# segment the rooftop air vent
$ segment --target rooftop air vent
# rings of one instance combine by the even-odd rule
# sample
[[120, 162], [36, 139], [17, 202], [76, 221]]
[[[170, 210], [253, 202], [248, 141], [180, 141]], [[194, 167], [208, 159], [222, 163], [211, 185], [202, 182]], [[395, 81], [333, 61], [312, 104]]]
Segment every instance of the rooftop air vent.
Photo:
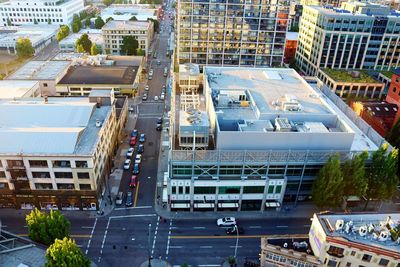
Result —
[[102, 122], [100, 120], [96, 120], [96, 127], [100, 128], [102, 126]]
[[335, 226], [335, 230], [338, 231], [342, 230], [344, 225], [344, 220], [336, 220]]

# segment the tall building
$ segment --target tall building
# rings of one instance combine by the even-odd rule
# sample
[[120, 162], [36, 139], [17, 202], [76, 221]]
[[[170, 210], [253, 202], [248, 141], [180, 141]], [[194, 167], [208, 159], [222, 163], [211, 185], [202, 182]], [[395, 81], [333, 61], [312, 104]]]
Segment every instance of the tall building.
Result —
[[31, 0], [9, 0], [11, 1], [4, 2], [0, 4], [0, 24], [4, 26], [34, 24], [55, 24], [57, 25], [68, 24], [72, 22], [73, 15], [84, 10], [84, 0], [39, 0], [35, 1]]
[[327, 6], [304, 6], [302, 19], [300, 25], [298, 48], [296, 54], [296, 60], [300, 68], [308, 75], [317, 75], [319, 68], [365, 69], [386, 70], [400, 66], [400, 12], [392, 10], [388, 7], [379, 5], [359, 2], [344, 2], [341, 8], [334, 8]]
[[285, 39], [288, 23], [289, 1], [285, 0], [212, 0], [178, 0], [177, 5], [177, 56], [179, 64], [190, 63], [200, 64], [200, 66], [209, 65], [260, 66], [280, 66], [283, 62]]

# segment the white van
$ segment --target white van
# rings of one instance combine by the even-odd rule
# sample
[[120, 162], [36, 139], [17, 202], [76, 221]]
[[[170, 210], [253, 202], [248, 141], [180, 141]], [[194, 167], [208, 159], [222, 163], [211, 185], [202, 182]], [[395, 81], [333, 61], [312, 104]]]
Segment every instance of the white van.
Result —
[[115, 201], [116, 205], [122, 205], [123, 197], [123, 193], [124, 192], [120, 191], [117, 196]]

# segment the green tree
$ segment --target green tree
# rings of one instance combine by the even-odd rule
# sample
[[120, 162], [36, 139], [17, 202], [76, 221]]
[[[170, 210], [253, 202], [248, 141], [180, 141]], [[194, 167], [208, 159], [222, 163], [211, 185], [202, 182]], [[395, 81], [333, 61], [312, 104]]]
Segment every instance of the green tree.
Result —
[[130, 21], [137, 21], [137, 20], [136, 16], [132, 16], [129, 20]]
[[312, 188], [312, 197], [315, 204], [319, 207], [335, 207], [340, 205], [342, 198], [342, 187], [343, 177], [340, 166], [340, 161], [339, 154], [333, 154], [328, 160], [322, 169], [318, 173], [315, 181]]
[[347, 197], [350, 196], [356, 196], [360, 197], [365, 194], [368, 186], [366, 175], [365, 166], [366, 161], [368, 157], [367, 151], [362, 153], [354, 156], [352, 160], [346, 160], [343, 165], [342, 169], [343, 179], [343, 195]]
[[398, 164], [398, 150], [394, 149], [388, 153], [388, 145], [384, 144], [383, 146], [373, 153], [372, 158], [372, 162], [370, 167], [367, 173], [368, 187], [366, 191], [366, 195], [367, 199], [364, 209], [367, 208], [370, 200], [373, 199], [382, 201], [391, 199], [396, 192], [399, 181], [397, 174]]
[[111, 54], [111, 50], [109, 48], [105, 48], [105, 51], [104, 51], [106, 55], [107, 55]]
[[109, 17], [106, 19], [106, 23], [112, 20], [114, 20], [113, 17]]
[[66, 25], [61, 25], [56, 35], [56, 38], [59, 43], [60, 41], [68, 36], [70, 32], [70, 28]]
[[46, 262], [45, 267], [61, 267], [65, 266], [72, 267], [90, 267], [90, 261], [83, 253], [80, 248], [76, 245], [75, 241], [69, 238], [65, 237], [62, 239], [56, 239], [54, 243], [46, 251]]
[[78, 14], [74, 14], [73, 17], [72, 26], [72, 30], [74, 33], [79, 32], [79, 31], [82, 27], [82, 23], [79, 15]]
[[121, 47], [121, 53], [127, 55], [135, 55], [136, 51], [138, 47], [138, 41], [132, 36], [124, 36], [123, 39]]
[[16, 50], [18, 57], [23, 58], [31, 57], [35, 52], [35, 49], [34, 49], [30, 40], [31, 39], [25, 38], [19, 38], [16, 43]]
[[80, 28], [79, 24], [75, 22], [73, 22], [71, 26], [73, 34], [74, 33], [75, 33], [79, 32]]
[[76, 52], [79, 53], [85, 53], [86, 52], [82, 45], [80, 44], [76, 46]]
[[75, 45], [78, 51], [78, 47], [80, 44], [83, 48], [85, 52], [90, 53], [91, 51], [92, 42], [91, 41], [86, 33], [84, 33], [76, 40]]
[[236, 264], [236, 258], [233, 256], [229, 256], [227, 259], [229, 265], [232, 267]]
[[61, 239], [69, 236], [70, 223], [59, 211], [55, 211], [51, 210], [49, 214], [44, 213], [37, 209], [33, 209], [26, 217], [26, 221], [28, 228], [28, 235], [31, 239], [35, 241], [43, 244], [48, 245], [52, 244], [56, 238]]
[[97, 47], [96, 43], [93, 42], [91, 48], [91, 55], [96, 55], [100, 53], [98, 46]]
[[95, 21], [95, 28], [97, 29], [101, 29], [105, 24], [105, 23], [101, 17], [99, 16], [98, 16]]
[[87, 11], [85, 10], [84, 10], [80, 12], [79, 15], [80, 20], [83, 20], [84, 19], [89, 15]]
[[144, 56], [145, 55], [145, 51], [140, 48], [137, 48], [136, 53], [136, 55], [140, 56]]
[[115, 0], [104, 0], [102, 1], [104, 5], [108, 6], [112, 4], [114, 1]]
[[154, 32], [159, 32], [159, 24], [158, 20], [152, 19], [153, 18], [148, 18], [147, 21], [152, 21], [153, 23], [153, 28]]
[[91, 23], [90, 17], [87, 17], [85, 20], [85, 25], [86, 27], [90, 27]]

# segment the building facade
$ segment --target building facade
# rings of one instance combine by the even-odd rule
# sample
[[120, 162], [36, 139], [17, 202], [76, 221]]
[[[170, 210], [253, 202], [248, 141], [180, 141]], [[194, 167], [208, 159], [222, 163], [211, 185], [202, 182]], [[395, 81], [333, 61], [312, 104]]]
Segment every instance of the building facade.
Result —
[[284, 57], [284, 61], [287, 65], [288, 64], [294, 60], [295, 60], [295, 56], [297, 48], [298, 38], [298, 33], [296, 32], [287, 32], [286, 39], [285, 50]]
[[200, 64], [200, 66], [209, 65], [259, 66], [280, 66], [283, 61], [285, 41], [285, 37], [288, 25], [289, 1], [283, 0], [256, 0], [246, 1], [234, 0], [226, 1], [218, 0], [214, 1], [204, 0], [200, 1], [190, 0], [179, 0], [177, 4], [176, 36], [177, 42], [177, 58], [179, 64], [190, 63]]
[[123, 43], [123, 38], [126, 36], [133, 36], [138, 42], [138, 48], [142, 49], [146, 54], [148, 53], [151, 41], [154, 33], [153, 24], [151, 21], [121, 21], [111, 20], [102, 27], [102, 34], [103, 34], [105, 50], [107, 54], [121, 55], [121, 47]]
[[357, 2], [344, 2], [341, 8], [334, 8], [327, 6], [323, 7], [319, 6], [304, 6], [303, 10], [303, 14], [300, 25], [298, 48], [296, 54], [296, 60], [298, 65], [305, 74], [310, 75], [317, 75], [320, 68], [344, 69], [364, 69], [387, 70], [399, 66], [400, 60], [400, 12], [392, 10], [386, 6]]
[[69, 24], [72, 22], [73, 15], [78, 13], [84, 10], [84, 0], [67, 0], [63, 1], [55, 0], [41, 0], [37, 1], [27, 0], [9, 0], [11, 1], [4, 2], [0, 4], [0, 23], [4, 26], [18, 25], [35, 24], [54, 24], [58, 25]]

